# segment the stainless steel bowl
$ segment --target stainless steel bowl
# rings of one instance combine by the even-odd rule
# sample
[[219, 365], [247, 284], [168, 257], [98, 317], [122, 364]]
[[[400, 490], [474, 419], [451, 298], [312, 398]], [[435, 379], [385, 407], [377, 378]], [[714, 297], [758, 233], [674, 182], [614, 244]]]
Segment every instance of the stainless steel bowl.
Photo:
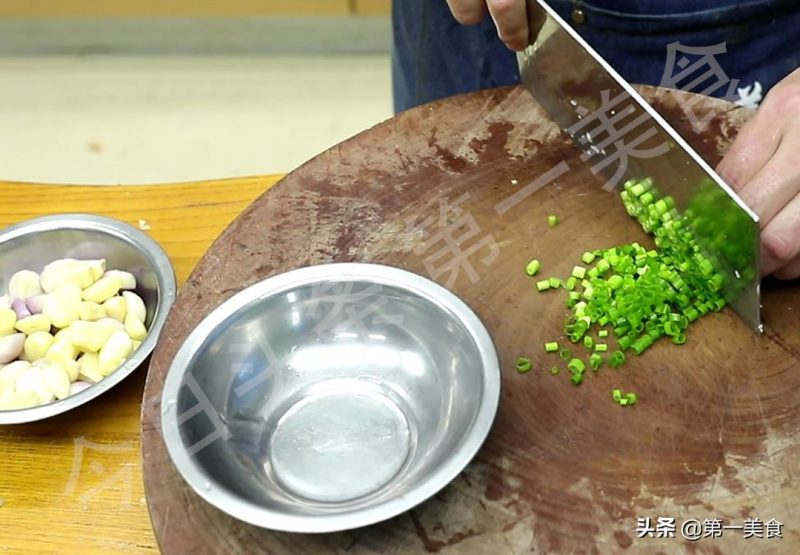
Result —
[[6, 228], [0, 233], [0, 291], [7, 290], [8, 280], [17, 270], [28, 269], [39, 271], [48, 263], [61, 258], [95, 259], [106, 258], [108, 268], [127, 270], [135, 275], [137, 280], [137, 292], [143, 299], [147, 308], [146, 325], [149, 331], [141, 345], [119, 369], [95, 385], [62, 400], [27, 409], [0, 412], [0, 424], [13, 424], [36, 421], [63, 413], [90, 401], [120, 382], [138, 367], [153, 350], [167, 314], [176, 297], [176, 281], [171, 263], [159, 245], [145, 234], [125, 223], [114, 219], [89, 214], [63, 214], [32, 219]]
[[192, 331], [170, 365], [162, 396], [162, 427], [169, 454], [184, 479], [205, 500], [234, 517], [260, 527], [291, 532], [327, 532], [355, 528], [382, 521], [410, 509], [448, 484], [471, 460], [487, 436], [499, 405], [500, 368], [491, 338], [475, 314], [451, 292], [416, 274], [385, 266], [365, 264], [330, 264], [304, 268], [271, 277], [238, 293], [215, 309]]

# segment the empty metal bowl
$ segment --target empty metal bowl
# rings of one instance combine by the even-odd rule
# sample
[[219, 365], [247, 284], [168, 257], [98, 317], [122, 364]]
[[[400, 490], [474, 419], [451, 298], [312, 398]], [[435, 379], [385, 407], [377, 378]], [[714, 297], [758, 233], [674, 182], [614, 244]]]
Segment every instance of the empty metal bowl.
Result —
[[211, 312], [187, 338], [169, 368], [162, 396], [162, 427], [169, 454], [184, 479], [205, 500], [234, 517], [260, 527], [291, 532], [328, 532], [360, 527], [398, 515], [431, 496], [455, 478], [477, 452], [490, 430], [499, 403], [500, 377], [498, 360], [491, 338], [475, 314], [451, 292], [423, 277], [396, 268], [367, 264], [330, 264], [304, 268], [271, 277], [238, 293]]
[[121, 269], [133, 273], [137, 280], [136, 292], [144, 300], [147, 310], [146, 325], [149, 332], [141, 345], [121, 367], [99, 382], [65, 399], [27, 409], [0, 411], [0, 424], [12, 424], [36, 421], [66, 412], [97, 397], [121, 381], [140, 365], [154, 348], [167, 314], [176, 297], [176, 280], [171, 263], [159, 245], [144, 233], [123, 222], [113, 219], [89, 214], [65, 214], [36, 218], [5, 228], [0, 234], [0, 291], [6, 291], [10, 277], [19, 270], [26, 269], [40, 272], [46, 264], [60, 258], [94, 259], [106, 258], [108, 269]]

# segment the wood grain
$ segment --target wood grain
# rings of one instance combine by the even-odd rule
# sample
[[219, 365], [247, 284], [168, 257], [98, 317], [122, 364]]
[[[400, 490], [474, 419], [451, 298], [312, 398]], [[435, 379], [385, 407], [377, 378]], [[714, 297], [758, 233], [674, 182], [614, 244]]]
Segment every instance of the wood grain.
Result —
[[[757, 338], [729, 310], [703, 319], [692, 326], [688, 344], [679, 348], [663, 341], [619, 370], [603, 369], [575, 389], [565, 373], [550, 375], [553, 359], [542, 354], [541, 343], [560, 336], [564, 298], [559, 292], [538, 295], [522, 270], [529, 258], [540, 258], [545, 275], [565, 276], [584, 251], [646, 238], [615, 196], [601, 189], [603, 182], [579, 161], [579, 154], [523, 89], [511, 88], [462, 96], [408, 111], [328, 151], [287, 176], [279, 185], [253, 203], [216, 241], [183, 288], [152, 360], [146, 386], [142, 440], [146, 492], [159, 544], [165, 554], [202, 553], [339, 554], [418, 553], [500, 554], [505, 553], [725, 553], [798, 553], [800, 533], [797, 508], [800, 443], [800, 329], [796, 326], [800, 295], [796, 285], [766, 289], [763, 300], [767, 334]], [[452, 289], [478, 313], [494, 338], [503, 366], [503, 393], [494, 428], [479, 455], [451, 485], [417, 508], [376, 526], [337, 534], [303, 535], [277, 533], [241, 524], [204, 502], [186, 486], [169, 460], [159, 434], [159, 398], [167, 368], [185, 336], [218, 302], [264, 277], [301, 266], [331, 261], [368, 261], [395, 265], [430, 277]], [[731, 530], [722, 538], [693, 543], [680, 539], [636, 539], [636, 517], [718, 519], [737, 526], [747, 517], [784, 522], [784, 539], [747, 539]], [[693, 133], [673, 97], [645, 87], [644, 93], [711, 163], [715, 163], [749, 113], [707, 98], [693, 109], [715, 115], [702, 136]], [[564, 161], [570, 170], [499, 215], [496, 207]], [[610, 399], [613, 387], [637, 391], [640, 404], [623, 410]], [[534, 357], [535, 370], [522, 376], [514, 370], [514, 361], [522, 354]], [[462, 257], [443, 249], [447, 232], [461, 245]], [[547, 214], [558, 214], [562, 222], [554, 229], [547, 228]], [[440, 266], [458, 260], [469, 262], [472, 273], [464, 266]]]
[[[142, 484], [139, 434], [142, 391], [147, 369], [142, 368], [98, 400], [64, 415], [35, 424], [0, 427], [0, 553], [20, 554], [43, 553], [154, 553], [158, 552], [147, 511]], [[276, 176], [169, 185], [98, 187], [0, 182], [0, 227], [33, 217], [57, 213], [78, 211], [107, 215], [137, 226], [141, 219], [148, 234], [161, 243], [172, 261], [181, 285], [213, 240], [251, 201], [277, 181]]]

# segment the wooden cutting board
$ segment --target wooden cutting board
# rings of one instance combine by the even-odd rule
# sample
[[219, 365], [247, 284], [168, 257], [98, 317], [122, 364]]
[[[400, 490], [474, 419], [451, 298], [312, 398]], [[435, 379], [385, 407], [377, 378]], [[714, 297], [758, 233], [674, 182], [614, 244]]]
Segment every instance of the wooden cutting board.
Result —
[[[235, 553], [309, 554], [438, 553], [476, 554], [533, 553], [695, 552], [700, 553], [797, 553], [800, 548], [798, 509], [800, 465], [800, 292], [795, 284], [772, 286], [763, 295], [766, 334], [757, 338], [729, 310], [703, 318], [691, 327], [687, 344], [679, 348], [664, 341], [620, 369], [603, 369], [575, 388], [564, 371], [554, 377], [548, 370], [557, 360], [543, 352], [542, 342], [559, 337], [565, 311], [563, 290], [539, 295], [522, 269], [531, 257], [542, 261], [543, 275], [567, 276], [584, 251], [644, 239], [641, 229], [626, 215], [616, 194], [602, 190], [603, 181], [580, 162], [579, 153], [522, 88], [506, 88], [457, 97], [406, 112], [323, 153], [289, 175], [250, 206], [214, 243], [181, 291], [152, 360], [145, 391], [142, 436], [145, 484], [154, 528], [164, 554]], [[288, 269], [333, 261], [358, 261], [391, 264], [428, 276], [451, 288], [478, 313], [494, 338], [503, 367], [502, 399], [494, 427], [481, 452], [458, 479], [430, 500], [411, 511], [379, 525], [338, 534], [302, 535], [271, 532], [239, 523], [204, 502], [186, 486], [170, 462], [160, 436], [159, 399], [168, 365], [187, 334], [213, 307], [251, 283]], [[673, 96], [648, 87], [641, 90], [711, 164], [715, 164], [749, 113], [708, 98], [693, 107], [699, 118], [714, 114], [702, 136], [695, 134]], [[721, 519], [726, 526], [743, 526], [745, 518], [780, 521], [783, 538], [744, 538], [744, 530], [724, 529], [722, 537], [690, 541], [680, 538], [685, 519]], [[675, 518], [676, 538], [637, 538], [637, 518]], [[637, 392], [641, 403], [625, 409], [612, 402], [611, 389], [617, 387]], [[564, 161], [570, 170], [540, 188], [529, 185]], [[521, 376], [513, 367], [520, 354], [534, 358], [534, 370]], [[548, 214], [559, 216], [560, 225], [548, 229]]]

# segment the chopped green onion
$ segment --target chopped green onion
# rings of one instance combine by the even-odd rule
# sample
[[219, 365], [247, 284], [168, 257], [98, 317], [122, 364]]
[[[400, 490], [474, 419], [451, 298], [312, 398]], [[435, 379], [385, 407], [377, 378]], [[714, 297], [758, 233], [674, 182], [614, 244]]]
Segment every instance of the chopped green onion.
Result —
[[614, 401], [619, 402], [622, 398], [622, 393], [620, 389], [616, 389], [612, 390], [612, 397]]
[[562, 349], [559, 353], [559, 357], [563, 360], [569, 360], [572, 356], [572, 351], [569, 349], [564, 348], [566, 349]]
[[573, 384], [577, 386], [578, 385], [583, 382], [583, 374], [581, 373], [573, 373], [570, 378]]
[[537, 290], [541, 292], [542, 292], [547, 290], [551, 288], [549, 280], [547, 280], [537, 281], [536, 286]]
[[632, 392], [629, 392], [625, 397], [626, 400], [628, 405], [632, 405], [636, 403], [638, 400], [638, 398], [636, 394]]
[[559, 347], [558, 343], [556, 342], [546, 342], [544, 345], [545, 351], [549, 353], [550, 352], [554, 352], [558, 351]]
[[599, 343], [594, 346], [595, 353], [596, 352], [607, 352], [608, 350], [608, 345], [606, 344]]
[[567, 366], [572, 372], [579, 373], [583, 373], [586, 367], [585, 363], [579, 358], [572, 358], [569, 362]]
[[594, 354], [590, 355], [589, 359], [589, 363], [593, 370], [596, 371], [600, 368], [602, 364], [604, 359], [603, 359], [602, 355]]
[[614, 368], [621, 366], [625, 361], [625, 354], [620, 351], [615, 351], [611, 356], [609, 360], [609, 365]]
[[555, 375], [559, 373], [559, 367], [555, 366], [554, 366], [550, 369], [550, 373], [553, 375]]
[[603, 338], [608, 337], [609, 333], [608, 334], [608, 330], [602, 329], [597, 332], [598, 337]]
[[582, 255], [582, 259], [583, 263], [588, 264], [590, 264], [595, 260], [596, 256], [593, 252], [587, 251]]
[[594, 346], [594, 341], [591, 336], [586, 335], [583, 339], [583, 343], [585, 348], [590, 349]]
[[562, 283], [560, 279], [556, 277], [550, 277], [548, 280], [551, 288], [555, 289], [561, 287]]
[[537, 274], [540, 268], [541, 264], [537, 259], [532, 259], [527, 265], [525, 271], [528, 276], [533, 276]]
[[532, 366], [532, 363], [530, 359], [525, 357], [518, 357], [516, 364], [516, 368], [519, 373], [525, 373], [531, 370]]
[[573, 291], [575, 288], [577, 284], [577, 278], [573, 276], [571, 276], [566, 280], [565, 284], [565, 288], [569, 291]]
[[581, 280], [585, 278], [586, 274], [586, 269], [585, 267], [576, 265], [573, 269], [571, 275], [576, 278]]
[[549, 228], [550, 227], [555, 227], [558, 223], [559, 221], [557, 216], [553, 215], [549, 215], [547, 219]]

